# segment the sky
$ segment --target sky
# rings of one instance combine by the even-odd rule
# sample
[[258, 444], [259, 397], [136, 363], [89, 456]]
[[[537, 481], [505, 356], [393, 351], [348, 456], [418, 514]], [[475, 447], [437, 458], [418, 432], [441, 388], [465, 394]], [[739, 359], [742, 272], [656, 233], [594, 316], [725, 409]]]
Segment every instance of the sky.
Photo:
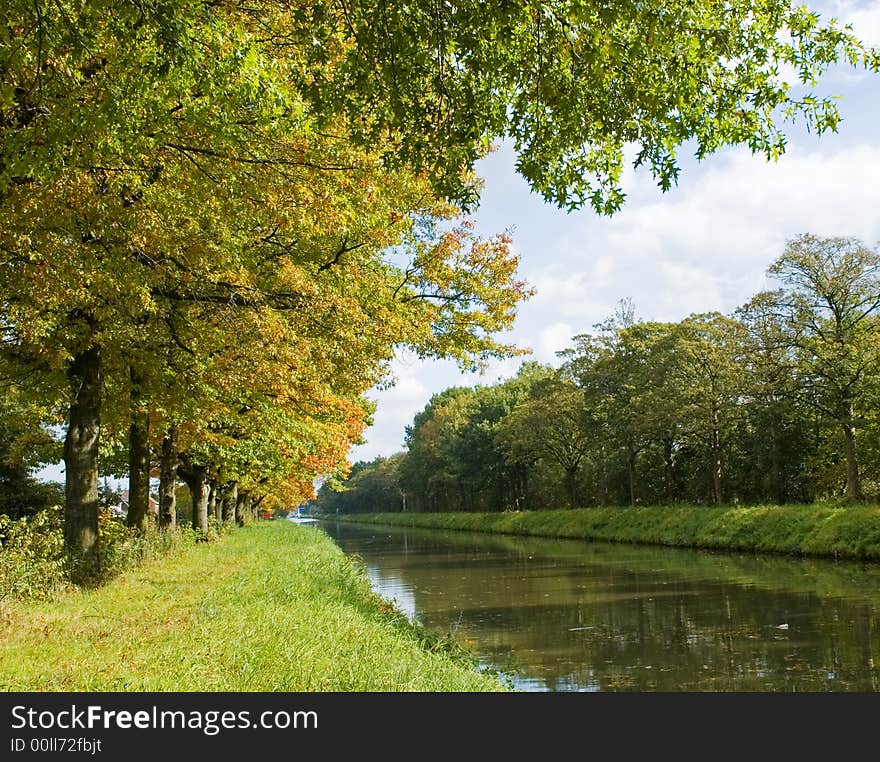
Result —
[[[856, 236], [872, 246], [880, 243], [880, 75], [842, 67], [833, 71], [812, 91], [819, 95], [836, 95], [842, 118], [837, 133], [815, 136], [793, 127], [786, 155], [773, 164], [743, 148], [725, 149], [699, 163], [683, 154], [678, 184], [664, 195], [647, 173], [629, 171], [622, 182], [628, 197], [624, 210], [610, 218], [585, 210], [569, 214], [543, 202], [514, 171], [514, 152], [503, 144], [476, 167], [485, 182], [481, 204], [473, 219], [483, 236], [510, 230], [520, 262], [520, 273], [538, 292], [520, 307], [514, 329], [499, 338], [533, 351], [528, 359], [558, 365], [556, 352], [570, 346], [570, 339], [611, 315], [621, 298], [632, 299], [638, 319], [675, 322], [692, 313], [712, 311], [731, 312], [768, 284], [765, 269], [781, 254], [787, 239], [808, 232], [823, 236]], [[406, 426], [435, 393], [454, 385], [488, 384], [515, 374], [523, 358], [492, 362], [483, 375], [465, 374], [449, 361], [423, 361], [403, 352], [393, 364], [394, 387], [368, 393], [378, 403], [373, 424], [348, 456], [352, 462], [390, 455], [402, 449]], [[808, 4], [824, 17], [851, 24], [861, 40], [880, 47], [880, 3], [876, 0], [814, 0]]]

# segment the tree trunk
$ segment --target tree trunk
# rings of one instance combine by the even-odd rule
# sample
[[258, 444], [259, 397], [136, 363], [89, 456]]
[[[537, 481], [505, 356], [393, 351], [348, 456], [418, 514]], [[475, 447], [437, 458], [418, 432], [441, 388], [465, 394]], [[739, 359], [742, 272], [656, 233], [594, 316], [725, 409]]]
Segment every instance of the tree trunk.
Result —
[[667, 437], [664, 441], [664, 478], [667, 503], [671, 505], [674, 501], [673, 486], [673, 439]]
[[233, 482], [227, 487], [222, 504], [222, 518], [223, 522], [234, 522], [236, 518], [236, 508], [238, 492], [238, 486], [237, 482]]
[[178, 471], [190, 491], [192, 500], [192, 525], [194, 529], [202, 533], [208, 533], [208, 506], [209, 496], [208, 467], [195, 465], [185, 468], [179, 468]]
[[712, 448], [712, 465], [713, 495], [715, 504], [719, 505], [723, 502], [722, 485], [722, 470], [721, 443], [720, 432], [718, 422], [718, 411], [713, 409]]
[[567, 468], [565, 470], [565, 481], [566, 491], [568, 496], [570, 508], [575, 508], [577, 505], [578, 494], [577, 493], [577, 469]]
[[776, 415], [772, 414], [770, 422], [770, 439], [771, 481], [771, 491], [774, 496], [777, 503], [781, 505], [787, 503], [787, 498], [784, 474], [782, 464], [782, 456], [780, 442], [780, 435]]
[[608, 483], [609, 485], [607, 457], [604, 442], [601, 447], [601, 453], [600, 457], [601, 461], [601, 493], [602, 505], [605, 506], [610, 504]]
[[239, 526], [243, 526], [247, 521], [247, 517], [249, 505], [249, 499], [246, 492], [239, 490], [236, 501], [235, 518]]
[[722, 480], [722, 465], [720, 449], [713, 448], [713, 495], [715, 504], [719, 505], [723, 503]]
[[174, 529], [176, 525], [176, 488], [178, 463], [177, 442], [177, 426], [172, 426], [167, 430], [162, 443], [160, 461], [159, 508], [159, 526], [163, 529]]
[[855, 430], [851, 423], [852, 414], [851, 407], [847, 418], [841, 422], [844, 435], [846, 459], [846, 499], [852, 501], [859, 501], [863, 500], [857, 454]]
[[203, 478], [196, 481], [190, 489], [192, 498], [193, 508], [193, 526], [198, 532], [207, 533], [209, 527], [208, 515], [209, 483]]
[[141, 408], [141, 391], [140, 386], [142, 379], [138, 371], [133, 366], [130, 370], [131, 388], [131, 419], [129, 437], [129, 506], [126, 525], [143, 531], [147, 529], [149, 516], [149, 480], [150, 462], [149, 439], [149, 414]]
[[75, 355], [67, 372], [72, 389], [67, 430], [64, 445], [65, 479], [64, 540], [67, 552], [74, 560], [75, 577], [84, 578], [92, 571], [97, 560], [98, 522], [98, 454], [102, 397], [102, 374], [100, 351], [94, 347]]
[[191, 489], [192, 500], [193, 504], [193, 527], [200, 532], [207, 533], [209, 528], [208, 513], [209, 484], [206, 479], [198, 481], [195, 485], [195, 490]]
[[636, 491], [635, 487], [636, 469], [638, 450], [630, 449], [628, 457], [628, 469], [629, 487], [630, 505], [633, 506], [636, 504]]
[[214, 481], [210, 481], [209, 484], [208, 511], [208, 515], [219, 520], [220, 510], [218, 503], [218, 484]]

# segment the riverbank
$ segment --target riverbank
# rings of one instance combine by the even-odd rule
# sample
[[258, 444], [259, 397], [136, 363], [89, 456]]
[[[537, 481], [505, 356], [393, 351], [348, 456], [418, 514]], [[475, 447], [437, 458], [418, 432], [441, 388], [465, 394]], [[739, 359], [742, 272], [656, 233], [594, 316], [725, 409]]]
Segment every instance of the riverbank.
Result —
[[476, 672], [468, 656], [411, 624], [406, 617], [372, 591], [367, 578], [321, 530], [277, 520], [238, 530], [215, 543], [205, 543], [125, 572], [107, 586], [95, 590], [66, 592], [50, 602], [15, 602], [0, 610], [0, 689], [20, 691], [478, 691], [502, 689], [496, 678]]
[[721, 550], [747, 551], [880, 561], [880, 505], [844, 507], [816, 504], [781, 506], [683, 506], [622, 507], [492, 513], [405, 513], [340, 515], [332, 518], [344, 521], [519, 535], [648, 544]]

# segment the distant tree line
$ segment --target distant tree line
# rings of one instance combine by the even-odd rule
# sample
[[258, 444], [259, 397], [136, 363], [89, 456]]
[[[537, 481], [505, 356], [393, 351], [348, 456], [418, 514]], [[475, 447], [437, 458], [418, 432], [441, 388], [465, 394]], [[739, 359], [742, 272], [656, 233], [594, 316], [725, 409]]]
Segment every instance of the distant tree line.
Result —
[[862, 500], [880, 493], [880, 421], [880, 252], [855, 239], [803, 235], [792, 240], [767, 272], [780, 287], [758, 294], [732, 314], [694, 314], [678, 322], [636, 321], [631, 304], [624, 300], [613, 317], [574, 339], [558, 369], [527, 362], [516, 377], [490, 386], [452, 388], [434, 396], [407, 429], [405, 453], [356, 465], [343, 487], [326, 484], [314, 505], [325, 512], [422, 511], [491, 511], [617, 504], [810, 502], [819, 499]]

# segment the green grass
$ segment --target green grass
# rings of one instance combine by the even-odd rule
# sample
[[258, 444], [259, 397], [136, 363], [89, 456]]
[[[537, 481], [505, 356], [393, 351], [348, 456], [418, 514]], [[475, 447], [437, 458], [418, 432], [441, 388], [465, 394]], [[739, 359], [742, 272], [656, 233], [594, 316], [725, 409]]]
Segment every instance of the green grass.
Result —
[[66, 592], [51, 602], [16, 602], [0, 611], [0, 689], [23, 691], [470, 691], [503, 689], [496, 678], [478, 673], [466, 653], [423, 632], [371, 590], [365, 574], [321, 530], [275, 521], [236, 531], [219, 542], [203, 544], [128, 571], [100, 590]]
[[334, 517], [352, 522], [387, 524], [520, 535], [582, 539], [728, 550], [740, 550], [880, 561], [880, 506], [838, 506], [814, 504], [778, 506], [729, 506], [713, 507], [684, 505], [639, 507], [622, 507], [492, 513], [362, 514]]

